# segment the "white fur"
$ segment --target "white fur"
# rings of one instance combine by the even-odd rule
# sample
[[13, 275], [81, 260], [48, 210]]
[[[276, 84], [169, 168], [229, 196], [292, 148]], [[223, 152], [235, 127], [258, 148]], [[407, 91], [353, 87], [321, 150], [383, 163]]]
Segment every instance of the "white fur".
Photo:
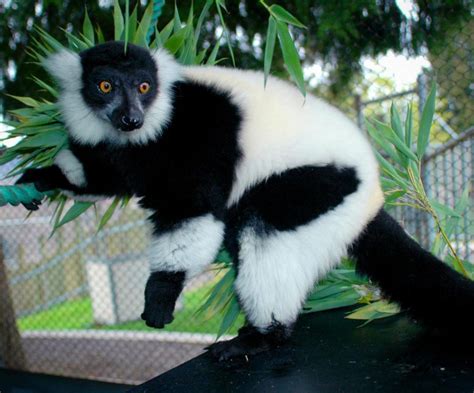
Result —
[[72, 152], [68, 149], [63, 149], [56, 155], [55, 159], [55, 163], [70, 183], [78, 187], [85, 187], [87, 183], [86, 178], [83, 167], [81, 163]]
[[152, 271], [187, 271], [186, 277], [189, 278], [199, 273], [209, 264], [213, 261], [217, 254], [223, 240], [224, 232], [224, 224], [220, 221], [216, 220], [212, 214], [208, 214], [203, 216], [190, 219], [180, 224], [176, 229], [159, 235], [154, 237], [150, 250], [150, 266]]
[[250, 322], [263, 331], [275, 320], [287, 325], [294, 322], [308, 293], [312, 290], [314, 283], [323, 277], [331, 269], [336, 266], [347, 252], [347, 247], [358, 237], [366, 222], [371, 220], [376, 212], [371, 206], [380, 206], [383, 197], [378, 192], [374, 194], [369, 188], [365, 187], [346, 197], [342, 204], [306, 225], [301, 226], [292, 231], [277, 232], [264, 236], [259, 236], [250, 228], [245, 229], [238, 241], [241, 246], [239, 258], [239, 272], [235, 285], [244, 309]]
[[233, 101], [242, 110], [243, 120], [239, 141], [243, 156], [236, 169], [234, 185], [227, 206], [235, 204], [247, 189], [276, 173], [304, 165], [324, 165], [331, 164], [341, 167], [354, 167], [360, 182], [358, 190], [346, 198], [341, 205], [308, 224], [290, 231], [275, 233], [261, 238], [250, 229], [244, 230], [239, 241], [241, 248], [236, 289], [251, 323], [263, 330], [275, 319], [288, 325], [294, 321], [307, 294], [312, 288], [314, 283], [339, 262], [346, 253], [348, 248], [384, 203], [379, 181], [378, 166], [370, 145], [360, 130], [341, 112], [318, 98], [308, 95], [306, 101], [294, 86], [271, 77], [264, 89], [262, 73], [215, 67], [187, 67], [184, 71], [185, 77], [217, 87], [230, 93]]
[[79, 54], [64, 50], [50, 56], [44, 63], [45, 68], [58, 82], [62, 89], [58, 103], [66, 126], [72, 138], [83, 144], [95, 145], [102, 141], [108, 141], [119, 144], [144, 144], [159, 137], [163, 128], [170, 120], [172, 113], [172, 84], [180, 79], [180, 65], [164, 50], [160, 50], [152, 54], [158, 69], [158, 95], [152, 104], [145, 112], [144, 124], [141, 128], [130, 132], [122, 132], [114, 128], [111, 123], [97, 116], [89, 106], [85, 103], [80, 91], [82, 87], [82, 68]]

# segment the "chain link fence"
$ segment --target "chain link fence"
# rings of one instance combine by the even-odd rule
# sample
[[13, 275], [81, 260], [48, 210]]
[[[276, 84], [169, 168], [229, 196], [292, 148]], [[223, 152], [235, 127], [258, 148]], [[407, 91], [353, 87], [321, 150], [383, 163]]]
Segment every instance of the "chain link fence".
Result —
[[[44, 206], [25, 221], [25, 211], [20, 207], [5, 207], [0, 210], [0, 245], [3, 257], [0, 261], [0, 288], [2, 298], [0, 343], [6, 350], [6, 365], [31, 371], [128, 383], [139, 383], [165, 371], [201, 353], [204, 347], [214, 341], [220, 320], [198, 312], [205, 296], [216, 279], [216, 272], [206, 272], [189, 283], [179, 301], [174, 322], [161, 331], [147, 328], [140, 319], [143, 303], [143, 291], [148, 272], [147, 253], [149, 227], [146, 221], [146, 215], [133, 200], [98, 234], [94, 212], [90, 211], [50, 236], [52, 228], [50, 221], [54, 206]], [[474, 50], [474, 22], [470, 21], [453, 35], [449, 46], [441, 54], [413, 57], [388, 53], [381, 57], [363, 59], [361, 81], [348, 101], [335, 101], [364, 129], [364, 117], [376, 117], [387, 122], [392, 101], [403, 111], [409, 102], [420, 109], [432, 81], [438, 85], [438, 103], [434, 133], [424, 167], [425, 182], [429, 195], [452, 206], [473, 179], [474, 163]], [[429, 248], [435, 235], [433, 223], [418, 211], [405, 208], [392, 211], [411, 234]], [[464, 259], [474, 262], [474, 213], [472, 208], [464, 212], [463, 219], [454, 232], [454, 246]], [[314, 70], [307, 68], [308, 79], [323, 84]], [[0, 179], [10, 168], [2, 167]], [[105, 207], [99, 203], [96, 208], [101, 212]]]

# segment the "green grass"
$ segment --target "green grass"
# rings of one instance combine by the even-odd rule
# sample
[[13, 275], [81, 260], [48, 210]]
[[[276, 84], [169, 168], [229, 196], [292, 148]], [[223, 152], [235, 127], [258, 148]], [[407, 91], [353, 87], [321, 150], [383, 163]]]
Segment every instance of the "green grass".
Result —
[[[157, 331], [156, 329], [148, 328], [142, 320], [133, 321], [112, 325], [102, 325], [94, 324], [93, 319], [92, 304], [89, 297], [86, 297], [69, 301], [53, 307], [47, 310], [25, 317], [19, 319], [18, 323], [20, 331], [37, 330], [61, 330], [94, 329], [111, 330], [134, 331]], [[208, 292], [212, 284], [184, 293], [183, 307], [175, 312], [175, 320], [160, 331], [216, 334], [221, 321], [219, 317], [208, 317], [202, 313], [195, 314], [203, 302], [203, 299]], [[238, 329], [243, 323], [243, 318], [241, 315], [237, 322], [227, 334], [236, 334]]]

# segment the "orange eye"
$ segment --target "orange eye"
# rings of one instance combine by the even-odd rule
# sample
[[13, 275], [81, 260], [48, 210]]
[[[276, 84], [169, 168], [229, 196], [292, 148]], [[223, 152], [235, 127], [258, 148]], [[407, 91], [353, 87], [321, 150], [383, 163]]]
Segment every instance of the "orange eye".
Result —
[[142, 95], [143, 94], [147, 93], [150, 89], [150, 84], [148, 82], [144, 82], [139, 85], [139, 91]]
[[99, 88], [101, 91], [102, 92], [106, 94], [110, 93], [111, 89], [112, 91], [112, 86], [110, 82], [106, 81], [101, 81], [99, 84]]

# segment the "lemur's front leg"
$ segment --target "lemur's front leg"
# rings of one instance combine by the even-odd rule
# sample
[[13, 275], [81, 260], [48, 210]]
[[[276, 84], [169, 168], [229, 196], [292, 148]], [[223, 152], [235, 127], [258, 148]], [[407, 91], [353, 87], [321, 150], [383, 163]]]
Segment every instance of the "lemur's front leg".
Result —
[[[53, 165], [48, 167], [27, 169], [18, 180], [16, 184], [25, 183], [33, 183], [39, 191], [46, 191], [58, 189], [77, 199], [95, 200], [117, 195], [127, 195], [131, 194], [113, 167], [107, 165], [107, 162], [99, 161], [100, 157], [88, 157], [87, 165], [82, 163], [71, 150], [65, 149], [60, 151], [56, 157]], [[40, 201], [33, 201], [35, 202], [24, 206], [31, 210], [36, 210]], [[107, 167], [107, 171], [97, 171], [97, 168], [103, 168]], [[105, 179], [102, 173], [108, 173]]]
[[[33, 183], [38, 191], [43, 192], [58, 189], [66, 191], [77, 192], [86, 186], [86, 179], [83, 166], [70, 150], [66, 149], [60, 152], [56, 157], [55, 162], [52, 166], [40, 168], [33, 168], [27, 169], [17, 181], [16, 184]], [[41, 201], [34, 200], [32, 204], [26, 204], [25, 207], [30, 210], [37, 210]]]
[[150, 252], [150, 266], [152, 272], [146, 285], [145, 294], [145, 307], [141, 317], [149, 327], [162, 328], [167, 324], [172, 322], [175, 304], [185, 284], [186, 280], [201, 272], [204, 268], [214, 260], [222, 243], [224, 234], [224, 224], [209, 213], [204, 215], [184, 220], [166, 229], [158, 229], [158, 223], [155, 227], [155, 232]]

